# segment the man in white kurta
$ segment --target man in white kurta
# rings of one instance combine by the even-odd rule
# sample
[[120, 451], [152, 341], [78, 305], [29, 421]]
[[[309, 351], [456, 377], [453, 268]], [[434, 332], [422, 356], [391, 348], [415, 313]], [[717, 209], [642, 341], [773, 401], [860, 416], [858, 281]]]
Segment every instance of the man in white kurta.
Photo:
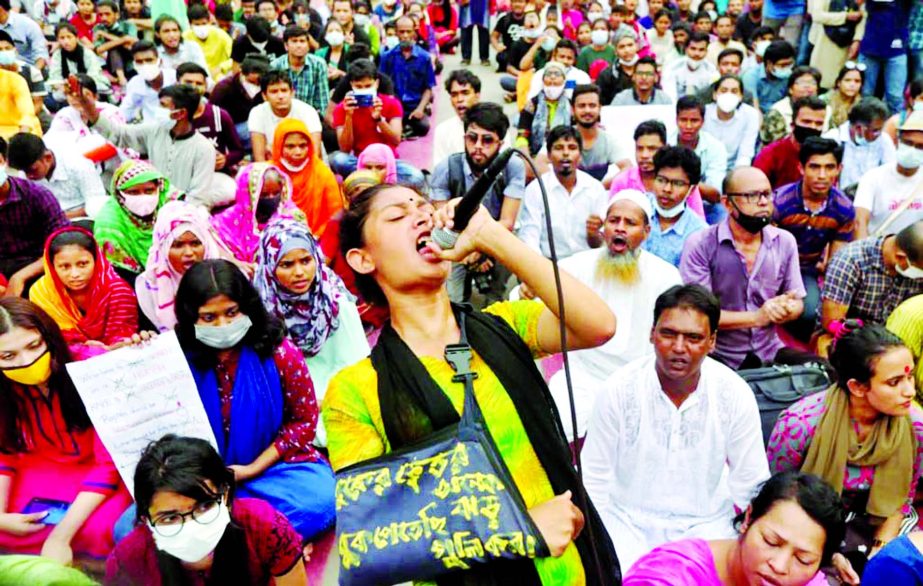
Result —
[[[605, 300], [617, 318], [619, 326], [614, 337], [601, 346], [570, 353], [570, 361], [574, 404], [577, 416], [578, 437], [584, 436], [597, 394], [611, 374], [634, 359], [654, 352], [649, 337], [653, 321], [654, 303], [658, 296], [670, 287], [683, 283], [675, 266], [640, 248], [650, 232], [650, 220], [653, 212], [649, 199], [638, 190], [625, 189], [614, 195], [602, 223], [600, 247], [577, 253], [560, 262], [560, 268], [591, 288]], [[569, 440], [574, 441], [565, 373], [561, 369], [548, 382]], [[617, 266], [621, 269], [607, 270], [607, 266]], [[594, 222], [587, 230], [597, 228]]]
[[660, 544], [687, 538], [718, 539], [734, 537], [734, 505], [743, 510], [769, 475], [756, 400], [748, 385], [734, 372], [706, 355], [713, 349], [720, 307], [714, 295], [696, 284], [669, 289], [658, 301], [660, 311], [651, 334], [655, 354], [637, 359], [611, 376], [601, 391], [592, 414], [582, 456], [584, 481], [589, 496], [599, 511], [624, 568], [629, 568], [638, 558]]

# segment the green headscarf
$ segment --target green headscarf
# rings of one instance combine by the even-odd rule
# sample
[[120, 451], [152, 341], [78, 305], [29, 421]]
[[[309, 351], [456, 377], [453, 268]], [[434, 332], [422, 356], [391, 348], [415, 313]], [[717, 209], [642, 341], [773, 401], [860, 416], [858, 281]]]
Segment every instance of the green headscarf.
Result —
[[78, 570], [62, 566], [53, 560], [36, 556], [18, 555], [5, 555], [0, 557], [0, 586], [17, 586], [25, 584], [40, 584], [46, 586], [97, 586], [97, 582], [84, 575]]
[[159, 182], [160, 190], [157, 211], [168, 201], [184, 198], [184, 194], [172, 188], [167, 178], [147, 162], [131, 160], [123, 163], [114, 173], [111, 185], [111, 196], [106, 202], [95, 219], [94, 228], [94, 236], [106, 256], [114, 266], [138, 273], [144, 271], [153, 236], [153, 225], [156, 219], [156, 210], [151, 218], [140, 218], [127, 209], [124, 204], [123, 190], [148, 182]]

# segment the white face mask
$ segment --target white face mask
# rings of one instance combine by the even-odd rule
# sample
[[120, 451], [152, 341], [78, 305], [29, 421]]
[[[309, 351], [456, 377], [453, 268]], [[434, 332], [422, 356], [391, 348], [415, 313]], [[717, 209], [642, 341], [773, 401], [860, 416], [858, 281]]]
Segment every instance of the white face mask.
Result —
[[557, 44], [557, 39], [553, 38], [547, 38], [541, 42], [541, 48], [547, 52], [551, 52]]
[[251, 39], [250, 38], [250, 43], [251, 43], [253, 47], [259, 51], [264, 51], [265, 48], [268, 43], [268, 41], [260, 42], [256, 42]]
[[210, 27], [207, 25], [192, 25], [191, 27], [194, 34], [197, 38], [201, 40], [205, 40], [208, 36]]
[[628, 60], [619, 59], [619, 63], [624, 66], [629, 67], [633, 66], [638, 63], [639, 59], [640, 59], [637, 54], [634, 57]]
[[730, 113], [735, 111], [741, 102], [741, 97], [732, 93], [720, 93], [716, 99], [716, 104], [718, 109], [725, 113]]
[[342, 32], [334, 31], [326, 33], [325, 38], [326, 42], [332, 47], [339, 47], [343, 45], [345, 38], [344, 34]]
[[389, 35], [385, 37], [385, 48], [391, 49], [399, 45], [399, 39], [397, 36]]
[[210, 523], [202, 524], [190, 518], [186, 519], [180, 531], [175, 535], [167, 537], [161, 536], [154, 527], [149, 527], [157, 549], [188, 563], [198, 562], [214, 551], [224, 534], [227, 527], [230, 523], [230, 515], [225, 503], [220, 502], [218, 517]]
[[560, 98], [564, 91], [565, 85], [555, 86], [544, 85], [543, 90], [545, 97], [550, 100], [554, 101]]
[[8, 66], [12, 65], [16, 63], [16, 53], [15, 49], [0, 51], [0, 66]]
[[242, 87], [249, 98], [252, 98], [259, 93], [260, 93], [261, 89], [260, 85], [251, 83], [242, 78], [241, 77], [240, 82]]
[[157, 63], [148, 63], [135, 65], [135, 69], [138, 75], [143, 79], [149, 82], [155, 80], [161, 73], [159, 62]]
[[667, 218], [673, 218], [683, 213], [686, 207], [685, 200], [679, 204], [669, 209], [665, 209], [660, 206], [656, 198], [653, 198], [652, 202], [656, 212], [660, 217]]
[[598, 46], [602, 46], [608, 43], [609, 39], [609, 35], [608, 31], [602, 30], [593, 30], [591, 34], [591, 40], [592, 44]]
[[159, 194], [145, 195], [129, 195], [123, 194], [123, 199], [125, 208], [140, 218], [145, 218], [150, 216], [156, 211], [159, 200]]
[[597, 20], [601, 18], [603, 18], [603, 14], [600, 12], [591, 12], [587, 14], [587, 18], [588, 22], [592, 24], [593, 23]]
[[923, 269], [920, 268], [908, 263], [908, 268], [903, 268], [899, 265], [895, 266], [896, 271], [902, 276], [909, 279], [918, 280], [923, 279]]
[[521, 33], [524, 38], [531, 39], [537, 39], [541, 34], [540, 30], [536, 28], [532, 29], [523, 29], [522, 33]]
[[365, 27], [370, 24], [370, 20], [369, 15], [363, 14], [358, 14], [358, 13], [354, 15], [354, 24], [360, 27]]
[[308, 163], [308, 158], [305, 159], [301, 164], [295, 165], [283, 158], [280, 162], [285, 169], [291, 172], [299, 172], [305, 168]]
[[762, 58], [766, 50], [770, 43], [770, 41], [766, 40], [756, 41], [753, 46], [754, 48], [754, 52], [758, 57]]
[[688, 68], [692, 71], [696, 71], [701, 66], [705, 59], [694, 59], [687, 56], [687, 64]]
[[247, 315], [243, 314], [240, 317], [225, 325], [218, 326], [195, 324], [194, 326], [196, 339], [207, 346], [215, 349], [222, 350], [234, 347], [243, 339], [253, 324]]
[[906, 169], [918, 169], [923, 163], [923, 151], [911, 146], [899, 142], [896, 151], [896, 160], [898, 165]]
[[172, 118], [172, 113], [169, 109], [162, 106], [158, 106], [155, 110], [154, 116], [154, 120], [161, 123], [169, 123], [171, 127], [175, 125], [175, 122]]
[[0, 186], [5, 185], [8, 179], [8, 174], [6, 166], [4, 165], [5, 166], [0, 166]]

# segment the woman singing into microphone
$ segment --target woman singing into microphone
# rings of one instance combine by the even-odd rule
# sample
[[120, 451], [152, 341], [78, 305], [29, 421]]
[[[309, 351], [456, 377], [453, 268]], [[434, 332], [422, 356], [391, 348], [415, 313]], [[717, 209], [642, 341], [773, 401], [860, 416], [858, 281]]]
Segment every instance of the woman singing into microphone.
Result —
[[[447, 345], [460, 343], [458, 312], [466, 312], [467, 339], [473, 349], [474, 393], [489, 431], [552, 555], [512, 565], [499, 562], [485, 565], [444, 582], [454, 584], [607, 585], [620, 584], [619, 565], [611, 542], [593, 506], [579, 507], [578, 480], [552, 399], [534, 363], [535, 358], [561, 351], [559, 309], [551, 262], [526, 246], [480, 207], [451, 250], [441, 250], [430, 238], [435, 227], [451, 227], [456, 200], [438, 211], [418, 193], [403, 186], [379, 185], [364, 192], [350, 205], [341, 223], [341, 247], [365, 299], [389, 306], [391, 321], [385, 325], [372, 356], [340, 371], [331, 381], [321, 411], [327, 431], [330, 460], [335, 470], [377, 457], [416, 442], [458, 420], [463, 405], [464, 385], [452, 381], [454, 370], [443, 357]], [[506, 266], [535, 292], [540, 301], [497, 302], [482, 313], [451, 304], [445, 285], [452, 265], [478, 250]], [[615, 332], [616, 318], [602, 299], [567, 274], [561, 273], [570, 349], [590, 348], [606, 342]], [[380, 403], [379, 396], [397, 398]]]

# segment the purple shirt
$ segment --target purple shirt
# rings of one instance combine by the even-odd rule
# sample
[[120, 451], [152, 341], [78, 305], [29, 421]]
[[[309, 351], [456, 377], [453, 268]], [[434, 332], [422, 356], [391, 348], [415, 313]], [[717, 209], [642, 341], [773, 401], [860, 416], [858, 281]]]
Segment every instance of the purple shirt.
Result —
[[[727, 218], [719, 224], [692, 234], [687, 240], [680, 264], [680, 273], [686, 284], [699, 284], [712, 291], [721, 299], [723, 311], [756, 311], [770, 298], [792, 291], [801, 299], [806, 295], [800, 271], [797, 244], [791, 233], [769, 225], [762, 230], [762, 240], [752, 272], [748, 274], [744, 256], [735, 248]], [[776, 333], [774, 323], [763, 327], [719, 331], [714, 356], [732, 368], [737, 368], [749, 352], [755, 353], [764, 363], [769, 363], [784, 345]]]
[[54, 195], [46, 188], [29, 180], [12, 177], [8, 177], [10, 190], [7, 198], [0, 203], [0, 273], [9, 278], [12, 274], [38, 259], [42, 257], [46, 238], [54, 231], [69, 224], [68, 220]]

